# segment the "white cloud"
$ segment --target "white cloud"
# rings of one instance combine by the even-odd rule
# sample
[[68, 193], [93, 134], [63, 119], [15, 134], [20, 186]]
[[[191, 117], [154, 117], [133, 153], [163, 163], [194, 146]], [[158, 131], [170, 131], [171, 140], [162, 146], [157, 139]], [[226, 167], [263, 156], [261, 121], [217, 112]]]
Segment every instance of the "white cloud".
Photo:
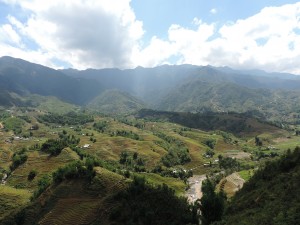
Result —
[[[91, 0], [87, 1], [83, 0], [67, 0], [63, 1], [55, 0], [48, 1], [30, 0], [18, 0], [10, 1], [6, 0], [7, 3], [18, 4], [21, 8], [30, 12], [30, 16], [27, 21], [23, 22], [19, 21], [13, 16], [8, 17], [10, 24], [5, 25], [13, 26], [23, 38], [30, 40], [37, 45], [39, 52], [44, 52], [43, 56], [47, 62], [57, 58], [61, 61], [70, 63], [75, 68], [83, 68], [92, 67], [96, 68], [105, 67], [126, 67], [133, 66], [130, 57], [135, 46], [143, 34], [142, 22], [136, 20], [135, 15], [129, 4], [129, 0], [120, 1], [116, 0]], [[31, 59], [29, 53], [25, 59]]]
[[0, 41], [5, 43], [9, 43], [13, 45], [20, 45], [21, 41], [21, 39], [20, 37], [10, 24], [5, 24], [0, 27]]
[[[32, 0], [1, 0], [9, 4], [17, 4], [30, 15], [25, 21], [21, 21], [11, 14], [7, 18], [7, 24], [0, 25], [0, 55], [9, 55], [22, 58], [49, 66], [57, 67], [56, 60], [67, 63], [73, 67], [81, 69], [91, 67], [95, 68], [110, 67], [128, 68], [140, 65], [150, 67], [176, 61], [177, 64], [186, 63], [201, 65], [230, 66], [236, 68], [259, 68], [271, 71], [281, 71], [292, 72], [300, 74], [300, 67], [299, 63], [300, 57], [300, 2], [279, 7], [268, 7], [263, 9], [257, 14], [245, 19], [229, 22], [221, 26], [218, 22], [209, 24], [198, 18], [192, 21], [193, 28], [187, 28], [177, 24], [173, 24], [169, 27], [166, 40], [154, 36], [148, 45], [144, 46], [140, 45], [144, 32], [142, 22], [136, 19], [134, 12], [130, 6], [130, 0], [67, 0], [63, 1], [55, 0], [48, 1]], [[212, 9], [210, 13], [217, 13], [217, 9]], [[28, 45], [32, 41], [34, 48]]]
[[[267, 7], [257, 14], [251, 17], [226, 24], [217, 29], [216, 24], [207, 24], [196, 18], [194, 19], [193, 24], [196, 25], [196, 29], [185, 28], [178, 25], [172, 25], [169, 29], [168, 40], [164, 40], [162, 45], [158, 48], [151, 47], [156, 44], [151, 42], [147, 49], [158, 49], [157, 54], [153, 50], [152, 55], [162, 56], [158, 53], [165, 49], [161, 62], [166, 61], [168, 55], [172, 56], [175, 55], [180, 57], [178, 63], [187, 63], [199, 65], [205, 65], [209, 64], [217, 66], [230, 66], [236, 68], [258, 68], [270, 71], [282, 71], [300, 74], [300, 65], [297, 64], [300, 58], [300, 3], [286, 5], [279, 7]], [[156, 39], [156, 43], [163, 40]], [[147, 65], [147, 56], [144, 63]], [[143, 58], [142, 54], [139, 58]]]
[[216, 8], [212, 8], [210, 11], [211, 14], [217, 14], [217, 9]]

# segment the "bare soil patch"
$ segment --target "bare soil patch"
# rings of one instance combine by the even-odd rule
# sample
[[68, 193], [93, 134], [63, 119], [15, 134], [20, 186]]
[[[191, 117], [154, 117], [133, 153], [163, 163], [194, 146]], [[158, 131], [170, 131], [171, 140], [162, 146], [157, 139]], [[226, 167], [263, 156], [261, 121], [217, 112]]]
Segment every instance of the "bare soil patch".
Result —
[[224, 154], [228, 157], [239, 159], [249, 159], [251, 155], [250, 153], [242, 152], [228, 152]]
[[289, 141], [291, 139], [284, 137], [280, 137], [273, 140], [275, 143], [280, 143]]
[[188, 181], [190, 188], [187, 190], [186, 195], [187, 198], [190, 203], [194, 203], [197, 199], [201, 199], [202, 197], [202, 190], [201, 192], [202, 182], [206, 179], [206, 175], [194, 175], [188, 179]]

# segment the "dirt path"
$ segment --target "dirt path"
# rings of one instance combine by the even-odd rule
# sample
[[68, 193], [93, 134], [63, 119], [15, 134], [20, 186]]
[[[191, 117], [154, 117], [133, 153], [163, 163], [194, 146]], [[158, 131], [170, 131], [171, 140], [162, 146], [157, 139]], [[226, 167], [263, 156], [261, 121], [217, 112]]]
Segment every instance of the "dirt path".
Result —
[[201, 189], [202, 185], [202, 182], [206, 179], [206, 175], [194, 175], [188, 179], [188, 182], [190, 187], [186, 192], [186, 197], [187, 197], [189, 202], [192, 203], [194, 203], [197, 199], [201, 199], [202, 195]]

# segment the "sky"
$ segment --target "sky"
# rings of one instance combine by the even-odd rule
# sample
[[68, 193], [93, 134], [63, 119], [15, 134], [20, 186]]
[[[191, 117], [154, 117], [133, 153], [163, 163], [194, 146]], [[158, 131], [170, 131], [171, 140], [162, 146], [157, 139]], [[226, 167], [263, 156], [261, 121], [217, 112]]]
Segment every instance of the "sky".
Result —
[[300, 1], [284, 0], [147, 0], [55, 0], [48, 1], [34, 0], [0, 0], [0, 56], [11, 56], [54, 68], [74, 68], [78, 69], [97, 68], [134, 68], [138, 66], [153, 67], [165, 64], [179, 65], [184, 64], [222, 66], [227, 66], [237, 69], [261, 69], [267, 71], [286, 72], [300, 74]]

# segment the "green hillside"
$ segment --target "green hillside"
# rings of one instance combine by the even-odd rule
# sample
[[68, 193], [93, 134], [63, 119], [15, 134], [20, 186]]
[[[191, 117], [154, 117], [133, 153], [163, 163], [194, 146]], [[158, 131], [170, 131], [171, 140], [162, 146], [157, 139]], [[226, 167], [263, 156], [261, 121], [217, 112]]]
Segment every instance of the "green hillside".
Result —
[[271, 121], [277, 121], [296, 122], [298, 118], [295, 113], [300, 111], [298, 102], [300, 101], [299, 92], [295, 91], [289, 91], [249, 88], [232, 83], [226, 82], [222, 83], [208, 82], [198, 79], [190, 82], [184, 83], [164, 97], [157, 108], [161, 110], [187, 112], [203, 112], [207, 111], [220, 112], [235, 112], [242, 113], [250, 111], [257, 111], [260, 118]]
[[212, 112], [198, 113], [172, 112], [164, 111], [157, 111], [144, 109], [137, 112], [137, 117], [146, 119], [150, 120], [154, 120], [167, 121], [177, 123], [187, 127], [199, 129], [209, 131], [219, 130], [232, 133], [241, 137], [244, 136], [253, 136], [258, 135], [265, 132], [276, 133], [282, 133], [283, 130], [269, 123], [256, 119], [251, 112], [247, 113], [216, 113]]
[[145, 104], [140, 100], [134, 97], [127, 93], [121, 91], [115, 90], [107, 90], [102, 93], [102, 94], [98, 96], [90, 102], [89, 103], [86, 107], [91, 110], [92, 110], [105, 114], [114, 114], [112, 115], [121, 114], [127, 114], [135, 112], [143, 108], [145, 108]]
[[[134, 69], [123, 70], [115, 69], [90, 69], [82, 71], [74, 70], [56, 70], [11, 57], [0, 57], [0, 105], [5, 107], [20, 106], [36, 106], [33, 95], [47, 97], [51, 96], [63, 102], [76, 105], [107, 114], [127, 114], [146, 107], [159, 110], [182, 112], [234, 112], [239, 113], [254, 112], [258, 118], [274, 122], [281, 126], [299, 124], [300, 115], [299, 96], [300, 80], [292, 74], [267, 73], [262, 71], [238, 71], [227, 68], [219, 68], [208, 66], [194, 66], [190, 65], [170, 66], [166, 65], [153, 68], [146, 68], [138, 67]], [[45, 104], [41, 104], [42, 109], [53, 111], [54, 105], [51, 101], [57, 101], [53, 99]], [[65, 106], [60, 106], [57, 111], [63, 112]]]
[[87, 102], [100, 93], [102, 89], [100, 84], [94, 80], [88, 80], [83, 78], [77, 79], [72, 78], [59, 71], [43, 66], [25, 61], [25, 60], [8, 57], [0, 57], [0, 90], [2, 90], [11, 93], [16, 93], [21, 96], [25, 96], [29, 94], [35, 94], [45, 96], [54, 96], [60, 99], [60, 100], [79, 105]]
[[293, 152], [290, 151], [278, 160], [268, 163], [264, 168], [257, 171], [254, 175], [234, 197], [229, 204], [224, 220], [221, 224], [235, 225], [236, 224], [242, 225], [253, 224], [261, 225], [270, 224], [275, 224], [286, 225], [299, 224], [300, 218], [300, 198], [299, 194], [300, 190], [300, 150], [298, 146]]
[[[156, 224], [172, 224], [175, 220], [179, 224], [194, 224], [196, 217], [193, 206], [189, 205], [183, 197], [188, 187], [187, 180], [191, 175], [197, 175], [218, 173], [224, 169], [217, 161], [221, 155], [225, 160], [234, 157], [235, 167], [226, 166], [227, 171], [236, 171], [257, 168], [266, 161], [283, 154], [286, 146], [293, 146], [300, 141], [296, 134], [250, 118], [245, 119], [245, 115], [231, 114], [212, 114], [210, 121], [208, 114], [204, 118], [197, 114], [142, 111], [144, 116], [108, 117], [82, 111], [62, 113], [47, 113], [38, 109], [14, 107], [9, 110], [0, 109], [0, 175], [3, 185], [0, 190], [3, 202], [0, 206], [0, 224], [100, 224], [124, 224], [128, 223], [147, 224], [148, 220]], [[223, 121], [228, 121], [224, 129], [229, 129], [231, 122], [233, 127], [241, 123], [251, 124], [253, 129], [243, 129], [236, 133], [221, 131]], [[56, 105], [58, 101], [47, 98], [45, 104], [49, 101]], [[200, 126], [204, 121], [209, 121], [207, 128]], [[150, 204], [141, 206], [141, 202], [147, 202]], [[169, 216], [163, 213], [162, 205]], [[41, 98], [37, 97], [36, 103]]]

